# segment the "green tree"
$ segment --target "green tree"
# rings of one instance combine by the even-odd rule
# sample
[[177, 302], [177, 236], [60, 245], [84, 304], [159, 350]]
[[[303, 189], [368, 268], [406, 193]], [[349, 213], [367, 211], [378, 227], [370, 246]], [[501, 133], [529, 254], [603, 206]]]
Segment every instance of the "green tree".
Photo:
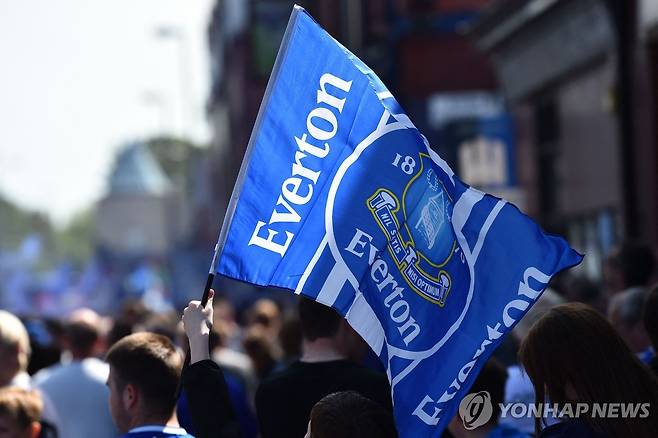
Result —
[[77, 215], [63, 228], [54, 227], [46, 215], [40, 213], [28, 211], [17, 206], [10, 201], [0, 196], [0, 249], [12, 251], [18, 249], [25, 238], [30, 235], [35, 234], [40, 237], [42, 245], [42, 251], [37, 267], [46, 269], [64, 261], [71, 262], [78, 266], [82, 266], [89, 260], [93, 253], [93, 218], [90, 212], [84, 212]]
[[83, 266], [93, 256], [93, 216], [90, 211], [85, 211], [76, 215], [65, 228], [56, 231], [54, 235], [54, 256], [59, 259], [67, 260], [78, 266]]
[[187, 140], [171, 137], [156, 137], [146, 141], [146, 145], [159, 163], [167, 177], [182, 190], [186, 192], [190, 176], [190, 162], [204, 153], [205, 149]]
[[27, 235], [35, 232], [45, 237], [52, 235], [52, 227], [47, 217], [43, 214], [27, 211], [17, 206], [10, 201], [0, 195], [0, 249], [13, 249], [17, 247]]

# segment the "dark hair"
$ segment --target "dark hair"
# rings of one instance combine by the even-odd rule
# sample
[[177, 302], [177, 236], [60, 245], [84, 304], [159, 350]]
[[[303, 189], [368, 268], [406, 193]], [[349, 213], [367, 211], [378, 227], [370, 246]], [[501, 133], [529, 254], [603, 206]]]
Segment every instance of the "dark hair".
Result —
[[138, 326], [140, 330], [138, 330], [162, 335], [168, 338], [174, 342], [176, 338], [176, 330], [178, 322], [178, 316], [174, 313], [159, 313], [150, 315]]
[[24, 430], [34, 422], [39, 422], [41, 418], [43, 407], [43, 403], [41, 398], [38, 393], [14, 387], [5, 387], [0, 390], [0, 416], [5, 416], [10, 418], [20, 429]]
[[277, 363], [274, 351], [274, 347], [271, 341], [266, 334], [265, 329], [258, 325], [254, 325], [246, 333], [243, 340], [243, 347], [245, 352], [249, 357], [253, 363], [256, 374], [259, 379], [267, 377], [272, 371]]
[[65, 335], [71, 349], [79, 354], [86, 356], [91, 355], [93, 348], [99, 337], [98, 329], [89, 323], [81, 321], [67, 323], [65, 330]]
[[[636, 357], [606, 319], [594, 309], [581, 303], [570, 303], [554, 307], [532, 326], [520, 349], [519, 357], [535, 389], [536, 404], [545, 403], [547, 396], [552, 403], [563, 404], [570, 402], [595, 403], [613, 402], [618, 403], [650, 403], [650, 407], [658, 406], [658, 383], [650, 372]], [[612, 437], [653, 437], [658, 429], [658, 416], [651, 415], [646, 418], [615, 418], [585, 417], [585, 421], [594, 429]], [[572, 387], [577, 400], [570, 400], [567, 396], [567, 386]], [[541, 420], [538, 416], [534, 424], [538, 435], [542, 427]]]
[[377, 403], [365, 397], [354, 391], [344, 391], [327, 395], [315, 404], [310, 413], [311, 438], [393, 438], [398, 437], [392, 413]]
[[271, 327], [279, 320], [281, 311], [278, 303], [272, 299], [266, 298], [262, 298], [255, 301], [248, 311], [248, 315], [249, 325], [259, 324], [267, 328]]
[[146, 332], [142, 332], [127, 336], [118, 341], [107, 353], [106, 360], [112, 368], [112, 372], [121, 388], [127, 384], [131, 384], [140, 390], [150, 412], [161, 417], [169, 417], [174, 409], [182, 365], [181, 357], [170, 340], [166, 336]]
[[300, 320], [303, 337], [311, 341], [324, 337], [333, 337], [338, 331], [339, 325], [342, 318], [334, 309], [307, 298], [300, 296], [298, 306]]
[[469, 391], [471, 393], [476, 393], [482, 391], [487, 391], [491, 396], [491, 401], [493, 409], [493, 414], [490, 423], [497, 424], [501, 411], [500, 404], [504, 403], [505, 391], [505, 386], [508, 375], [507, 371], [500, 361], [493, 357], [486, 362]]
[[121, 339], [133, 333], [133, 325], [128, 323], [124, 321], [116, 320], [113, 325], [109, 331], [106, 337], [106, 341], [108, 346], [112, 346]]
[[652, 250], [649, 246], [640, 243], [626, 242], [614, 253], [609, 257], [608, 262], [623, 274], [624, 287], [629, 288], [635, 286], [646, 286], [649, 282], [653, 272], [655, 261], [654, 255]]
[[658, 349], [658, 284], [648, 293], [644, 306], [643, 317], [644, 326], [654, 348], [654, 349]]
[[281, 326], [278, 337], [283, 353], [284, 359], [291, 359], [301, 356], [301, 350], [302, 336], [301, 325], [298, 317], [289, 317], [285, 318]]
[[567, 298], [568, 301], [576, 301], [586, 303], [594, 306], [601, 297], [601, 292], [600, 285], [583, 275], [571, 276], [566, 280]]

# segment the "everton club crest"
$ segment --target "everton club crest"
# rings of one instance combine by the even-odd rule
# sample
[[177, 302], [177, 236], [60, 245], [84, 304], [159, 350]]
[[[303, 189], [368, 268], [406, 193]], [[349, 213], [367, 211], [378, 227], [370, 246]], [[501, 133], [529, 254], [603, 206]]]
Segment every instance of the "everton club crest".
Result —
[[452, 282], [449, 273], [443, 269], [455, 252], [457, 244], [450, 222], [452, 201], [435, 172], [429, 164], [431, 160], [427, 154], [420, 154], [421, 162], [418, 170], [408, 182], [400, 200], [392, 191], [380, 187], [368, 198], [367, 203], [369, 209], [388, 240], [388, 250], [409, 287], [424, 298], [443, 307], [451, 289]]

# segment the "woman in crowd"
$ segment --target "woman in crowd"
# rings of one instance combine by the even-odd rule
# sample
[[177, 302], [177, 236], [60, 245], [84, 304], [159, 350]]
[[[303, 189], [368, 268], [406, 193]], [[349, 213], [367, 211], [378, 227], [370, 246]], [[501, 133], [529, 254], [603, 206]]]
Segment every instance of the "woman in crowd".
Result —
[[[579, 402], [587, 404], [589, 410], [578, 418], [571, 418], [544, 428], [540, 417], [536, 419], [535, 427], [539, 437], [630, 437], [643, 438], [655, 437], [658, 432], [658, 413], [652, 411], [658, 408], [658, 382], [648, 370], [631, 352], [622, 339], [604, 317], [592, 308], [581, 303], [570, 303], [555, 307], [534, 324], [521, 346], [519, 354], [522, 363], [534, 386], [537, 404], [556, 403], [561, 409], [570, 403], [575, 413]], [[617, 405], [612, 415], [592, 414], [594, 404], [636, 404], [632, 408], [645, 403], [644, 408], [638, 409], [634, 418], [622, 415], [624, 408]]]

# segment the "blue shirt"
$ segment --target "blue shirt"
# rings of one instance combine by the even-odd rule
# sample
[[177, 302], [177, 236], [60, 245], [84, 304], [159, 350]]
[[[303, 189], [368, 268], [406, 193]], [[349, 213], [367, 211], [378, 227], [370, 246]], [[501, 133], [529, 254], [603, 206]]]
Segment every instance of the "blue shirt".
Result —
[[156, 425], [147, 425], [131, 429], [128, 433], [122, 436], [121, 438], [163, 438], [167, 437], [190, 438], [194, 438], [193, 436], [187, 433], [185, 429], [179, 427], [175, 427]]

